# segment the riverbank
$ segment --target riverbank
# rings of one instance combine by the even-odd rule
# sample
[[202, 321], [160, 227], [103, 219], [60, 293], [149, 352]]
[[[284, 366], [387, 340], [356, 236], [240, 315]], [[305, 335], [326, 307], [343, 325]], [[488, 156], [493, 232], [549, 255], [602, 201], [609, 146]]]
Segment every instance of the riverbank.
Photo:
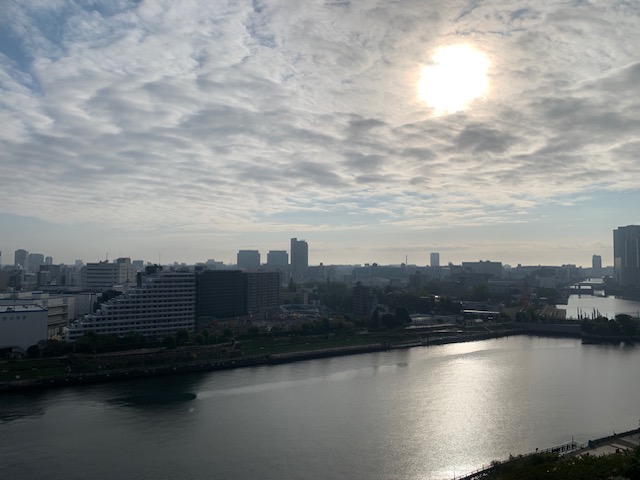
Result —
[[412, 332], [411, 338], [399, 333], [376, 333], [355, 337], [336, 339], [331, 338], [295, 344], [269, 345], [256, 339], [255, 344], [243, 342], [208, 346], [186, 346], [173, 349], [155, 348], [98, 354], [81, 354], [49, 359], [37, 359], [18, 361], [13, 365], [22, 364], [23, 368], [10, 371], [5, 367], [0, 373], [0, 393], [5, 392], [63, 387], [72, 385], [111, 382], [145, 377], [214, 371], [286, 363], [323, 358], [351, 355], [387, 350], [477, 341], [516, 335], [530, 335], [580, 338], [580, 325], [573, 324], [493, 324], [494, 331], [485, 326], [485, 331], [462, 331], [451, 325], [450, 330], [429, 328]]
[[[316, 359], [360, 354], [386, 350], [477, 341], [528, 333], [520, 329], [505, 329], [500, 330], [451, 335], [433, 334], [423, 335], [414, 340], [406, 341], [390, 341], [393, 337], [384, 337], [385, 341], [352, 345], [344, 345], [327, 348], [302, 349], [278, 353], [266, 352], [262, 354], [243, 355], [241, 350], [225, 350], [218, 346], [208, 347], [183, 347], [174, 350], [160, 349], [145, 349], [135, 352], [76, 355], [58, 359], [60, 366], [52, 370], [59, 373], [48, 375], [44, 374], [35, 378], [18, 378], [0, 382], [0, 393], [5, 392], [56, 388], [74, 385], [120, 381], [146, 377], [215, 371], [295, 362]], [[361, 342], [366, 341], [366, 337], [357, 340]], [[223, 351], [227, 358], [220, 358]], [[345, 343], [356, 339], [345, 339]], [[62, 368], [65, 373], [58, 372]]]

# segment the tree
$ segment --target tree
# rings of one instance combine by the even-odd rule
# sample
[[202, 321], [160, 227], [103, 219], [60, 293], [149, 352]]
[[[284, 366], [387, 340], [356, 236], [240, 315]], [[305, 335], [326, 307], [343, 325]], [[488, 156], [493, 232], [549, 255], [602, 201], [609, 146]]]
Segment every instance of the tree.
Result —
[[379, 327], [380, 323], [380, 319], [379, 310], [377, 307], [372, 314], [368, 322], [370, 327], [375, 328]]
[[396, 307], [395, 315], [396, 321], [398, 325], [410, 324], [411, 322], [411, 318], [408, 309], [405, 307], [398, 307], [397, 309]]
[[181, 329], [176, 331], [175, 340], [177, 346], [181, 346], [185, 345], [189, 342], [190, 338], [190, 334], [188, 330], [184, 329]]
[[215, 339], [209, 330], [205, 330], [201, 332], [201, 334], [204, 339], [204, 343], [209, 344], [210, 344], [214, 343]]
[[39, 346], [34, 344], [34, 345], [29, 346], [26, 351], [27, 355], [31, 357], [36, 357], [40, 355], [40, 350]]
[[168, 336], [163, 339], [163, 346], [168, 349], [172, 349], [176, 347], [176, 341], [174, 337], [172, 336]]
[[247, 334], [252, 335], [254, 336], [259, 334], [260, 332], [259, 327], [255, 325], [251, 325], [247, 330]]
[[621, 333], [624, 335], [629, 336], [637, 335], [638, 331], [638, 319], [633, 319], [630, 315], [624, 314], [619, 314], [615, 316], [615, 319], [620, 326]]
[[472, 296], [474, 301], [481, 301], [489, 299], [489, 289], [487, 283], [481, 283], [473, 286], [473, 291]]
[[384, 313], [380, 318], [381, 323], [384, 327], [389, 328], [395, 328], [398, 324], [396, 317], [393, 314], [389, 313]]

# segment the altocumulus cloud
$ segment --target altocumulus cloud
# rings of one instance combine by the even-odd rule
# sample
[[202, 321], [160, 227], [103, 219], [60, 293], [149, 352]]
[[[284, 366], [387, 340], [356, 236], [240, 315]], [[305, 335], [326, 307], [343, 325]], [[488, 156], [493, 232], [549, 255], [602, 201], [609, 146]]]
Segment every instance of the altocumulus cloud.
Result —
[[[367, 223], [412, 229], [448, 224], [470, 225], [520, 221], [527, 209], [587, 190], [638, 189], [640, 166], [636, 155], [640, 122], [640, 63], [635, 48], [640, 42], [638, 10], [633, 2], [612, 2], [607, 7], [577, 2], [479, 1], [328, 2], [286, 1], [95, 1], [82, 3], [63, 1], [7, 2], [0, 13], [0, 208], [7, 213], [44, 218], [57, 223], [97, 221], [121, 227], [144, 229], [160, 224], [188, 231], [209, 225], [219, 231], [358, 228]], [[486, 52], [491, 62], [489, 93], [464, 112], [438, 117], [416, 98], [420, 68], [438, 46], [465, 41]]]

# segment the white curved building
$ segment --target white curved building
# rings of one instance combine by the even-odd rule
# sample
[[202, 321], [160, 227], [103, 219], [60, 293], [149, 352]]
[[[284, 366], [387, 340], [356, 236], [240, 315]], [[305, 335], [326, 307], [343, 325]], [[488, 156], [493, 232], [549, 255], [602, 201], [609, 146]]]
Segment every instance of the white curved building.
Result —
[[142, 275], [138, 287], [129, 291], [102, 304], [96, 312], [72, 323], [69, 328], [67, 338], [72, 341], [90, 331], [100, 334], [114, 334], [122, 336], [130, 332], [138, 333], [148, 337], [161, 337], [174, 334], [177, 330], [186, 329], [193, 333], [195, 326], [195, 278], [193, 273], [185, 272], [160, 272]]

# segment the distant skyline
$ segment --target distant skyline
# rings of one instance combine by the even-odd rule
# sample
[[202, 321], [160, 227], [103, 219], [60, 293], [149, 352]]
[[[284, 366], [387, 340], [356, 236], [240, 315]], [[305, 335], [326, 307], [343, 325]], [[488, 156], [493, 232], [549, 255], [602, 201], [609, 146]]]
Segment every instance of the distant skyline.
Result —
[[[341, 1], [313, 2], [288, 0], [216, 2], [112, 1], [35, 1], [4, 4], [0, 14], [0, 241], [3, 265], [12, 264], [16, 248], [52, 256], [55, 263], [122, 257], [167, 263], [216, 260], [234, 264], [238, 250], [287, 251], [292, 237], [308, 241], [310, 264], [398, 263], [429, 264], [429, 252], [440, 252], [441, 263], [486, 260], [533, 265], [571, 263], [587, 267], [596, 253], [605, 266], [613, 264], [613, 229], [640, 222], [640, 55], [640, 5], [632, 2], [539, 1]], [[480, 66], [481, 74], [457, 68], [447, 46]], [[425, 78], [446, 64], [451, 79]], [[465, 90], [440, 92], [433, 89], [452, 87]]]

